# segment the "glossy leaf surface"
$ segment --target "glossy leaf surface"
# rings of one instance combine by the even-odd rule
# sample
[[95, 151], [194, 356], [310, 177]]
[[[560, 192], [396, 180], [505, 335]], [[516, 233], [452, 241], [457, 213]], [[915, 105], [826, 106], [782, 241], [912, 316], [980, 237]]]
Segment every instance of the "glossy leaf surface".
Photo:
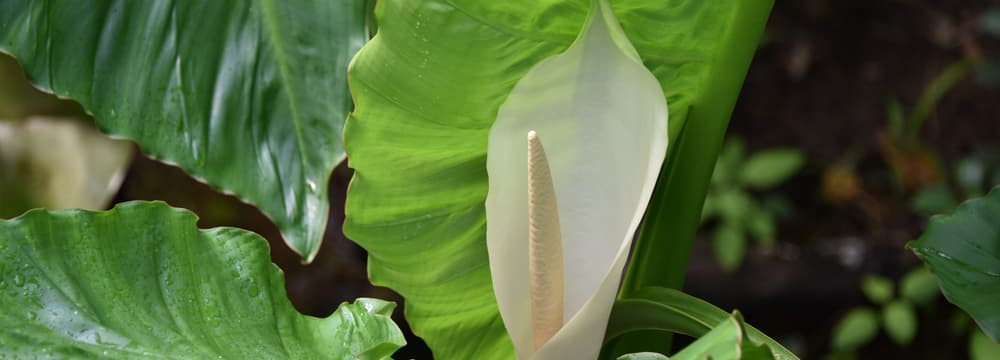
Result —
[[[538, 62], [565, 51], [578, 35], [588, 15], [591, 0], [520, 0], [496, 2], [466, 0], [382, 1], [376, 10], [379, 26], [378, 34], [352, 61], [350, 85], [358, 107], [345, 128], [346, 145], [355, 174], [349, 193], [345, 233], [369, 251], [369, 271], [372, 282], [393, 288], [406, 298], [407, 314], [413, 328], [440, 358], [510, 358], [513, 352], [494, 300], [486, 247], [485, 201], [487, 193], [486, 157], [488, 134], [500, 107], [516, 83]], [[729, 71], [727, 46], [742, 11], [744, 1], [678, 1], [624, 0], [610, 4], [643, 63], [659, 81], [670, 109], [669, 133], [675, 138], [693, 105], [714, 98], [706, 82]]]
[[924, 234], [918, 240], [906, 245], [925, 262], [937, 278], [942, 291], [948, 300], [966, 311], [994, 342], [1000, 342], [1000, 296], [1000, 191], [996, 188], [985, 197], [967, 201], [951, 214], [932, 218]]
[[360, 299], [353, 304], [343, 304], [332, 316], [322, 319], [299, 315], [287, 298], [282, 273], [270, 261], [267, 242], [251, 232], [230, 228], [197, 230], [195, 214], [156, 203], [126, 203], [106, 212], [72, 211], [50, 212], [34, 210], [14, 220], [0, 221], [0, 323], [0, 357], [145, 358], [282, 358], [338, 359], [381, 358], [389, 355], [404, 343], [401, 333], [389, 317], [395, 305], [378, 299]]
[[[732, 318], [730, 314], [702, 300], [673, 289], [650, 287], [634, 293], [632, 298], [621, 299], [615, 304], [607, 330], [605, 343], [632, 332], [650, 330], [682, 334], [694, 337], [702, 337], [711, 332], [716, 326]], [[777, 342], [753, 327], [745, 324], [740, 319], [740, 323], [748, 343], [765, 345], [768, 353], [776, 359], [799, 359]]]
[[773, 360], [777, 358], [766, 345], [757, 343], [747, 337], [746, 326], [738, 313], [734, 313], [717, 325], [710, 331], [673, 356], [672, 360], [700, 360], [704, 359], [721, 360]]
[[9, 52], [22, 63], [29, 79], [38, 86], [66, 98], [77, 100], [93, 115], [102, 131], [136, 141], [146, 155], [180, 166], [195, 177], [255, 205], [278, 224], [287, 243], [308, 261], [316, 254], [325, 228], [328, 210], [327, 183], [334, 166], [344, 158], [340, 138], [343, 121], [352, 106], [346, 85], [346, 64], [366, 38], [364, 0], [286, 2], [269, 0], [243, 1], [81, 1], [68, 0], [46, 1], [13, 0], [0, 2], [0, 51]]

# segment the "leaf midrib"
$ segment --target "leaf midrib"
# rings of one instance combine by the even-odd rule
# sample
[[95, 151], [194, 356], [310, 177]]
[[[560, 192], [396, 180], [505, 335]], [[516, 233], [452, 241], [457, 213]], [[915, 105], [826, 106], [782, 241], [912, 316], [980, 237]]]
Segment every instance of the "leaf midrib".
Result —
[[[280, 25], [275, 13], [273, 0], [259, 0], [262, 4], [261, 11], [269, 42], [273, 48], [276, 63], [279, 70], [280, 80], [286, 90], [289, 105], [292, 116], [292, 122], [296, 137], [296, 148], [299, 153], [301, 162], [304, 170], [308, 169], [310, 161], [304, 147], [305, 142], [301, 123], [302, 119], [299, 110], [299, 105], [295, 93], [291, 90], [295, 88], [293, 78], [290, 73], [285, 47], [279, 35]], [[282, 203], [283, 209], [286, 205]]]

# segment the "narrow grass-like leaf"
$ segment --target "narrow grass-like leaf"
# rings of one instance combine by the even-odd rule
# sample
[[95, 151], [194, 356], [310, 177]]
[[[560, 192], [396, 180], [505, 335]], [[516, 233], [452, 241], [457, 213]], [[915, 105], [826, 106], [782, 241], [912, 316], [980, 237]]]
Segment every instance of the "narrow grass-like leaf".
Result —
[[[729, 318], [730, 314], [704, 301], [673, 289], [649, 287], [634, 293], [631, 297], [617, 301], [613, 310], [605, 338], [606, 343], [632, 332], [651, 330], [683, 334], [694, 337], [701, 337], [711, 331], [715, 326]], [[774, 340], [753, 327], [745, 325], [746, 338], [756, 344], [765, 344], [775, 359], [799, 359]]]

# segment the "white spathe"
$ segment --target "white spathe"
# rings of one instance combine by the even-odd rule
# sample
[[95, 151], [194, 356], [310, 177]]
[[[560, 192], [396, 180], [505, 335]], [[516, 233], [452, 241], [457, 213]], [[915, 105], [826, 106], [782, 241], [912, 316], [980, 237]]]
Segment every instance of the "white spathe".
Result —
[[[611, 308], [617, 293], [631, 242], [651, 196], [667, 148], [667, 107], [659, 83], [642, 64], [635, 50], [626, 38], [606, 0], [595, 0], [592, 13], [578, 38], [564, 53], [544, 60], [532, 68], [517, 84], [500, 110], [490, 133], [487, 163], [489, 190], [486, 204], [487, 218], [487, 239], [492, 280], [500, 312], [519, 359], [597, 359]], [[528, 173], [528, 137], [529, 131], [535, 131], [544, 147], [554, 188], [562, 243], [564, 304], [561, 328], [540, 347], [536, 347], [532, 316], [531, 272], [529, 262]]]

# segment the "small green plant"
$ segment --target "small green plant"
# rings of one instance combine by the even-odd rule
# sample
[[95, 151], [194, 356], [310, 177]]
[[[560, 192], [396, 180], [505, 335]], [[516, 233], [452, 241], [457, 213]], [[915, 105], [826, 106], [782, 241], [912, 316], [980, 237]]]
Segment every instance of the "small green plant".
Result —
[[[878, 275], [866, 275], [860, 283], [860, 287], [870, 305], [858, 306], [847, 311], [836, 324], [831, 334], [830, 345], [833, 354], [830, 358], [850, 357], [857, 349], [873, 341], [879, 333], [880, 329], [898, 346], [909, 347], [919, 331], [920, 315], [931, 312], [941, 294], [936, 276], [925, 267], [919, 267], [906, 274], [896, 283], [889, 279]], [[951, 316], [956, 336], [968, 332], [968, 346], [971, 360], [996, 359], [1000, 354], [1000, 345], [993, 343], [982, 331], [972, 324], [964, 313], [955, 311]]]
[[954, 209], [960, 199], [977, 197], [982, 195], [986, 190], [995, 185], [1000, 185], [1000, 152], [988, 150], [984, 150], [972, 154], [961, 159], [956, 163], [952, 173], [951, 181], [943, 181], [939, 183], [925, 188], [916, 193], [911, 200], [911, 207], [914, 212], [924, 215], [932, 215], [946, 212]]
[[[919, 192], [929, 190], [920, 201], [927, 204], [916, 204], [914, 209], [920, 212], [930, 211], [937, 212], [947, 210], [954, 207], [954, 199], [948, 204], [941, 183], [942, 168], [938, 155], [933, 147], [924, 144], [920, 136], [923, 126], [932, 116], [940, 101], [958, 85], [970, 77], [980, 86], [995, 87], [1000, 85], [1000, 60], [984, 55], [970, 35], [966, 48], [970, 49], [964, 57], [951, 63], [926, 84], [920, 96], [911, 109], [906, 110], [898, 98], [891, 97], [886, 105], [887, 128], [881, 139], [880, 150], [884, 159], [891, 169], [898, 188], [904, 192]], [[1000, 9], [995, 9], [985, 13], [980, 17], [975, 30], [987, 36], [1000, 38]]]
[[805, 162], [805, 157], [800, 151], [790, 148], [771, 149], [759, 152], [747, 157], [744, 144], [740, 138], [731, 138], [724, 146], [717, 161], [703, 211], [703, 221], [717, 220], [713, 236], [714, 253], [719, 264], [728, 272], [738, 268], [744, 256], [748, 237], [765, 246], [771, 246], [777, 236], [777, 220], [787, 209], [787, 203], [780, 198], [772, 196], [760, 202], [753, 193], [773, 189], [800, 171]]
[[897, 284], [883, 276], [871, 275], [864, 277], [860, 285], [862, 291], [872, 306], [862, 306], [851, 309], [844, 315], [835, 327], [831, 335], [831, 349], [836, 352], [851, 352], [873, 340], [881, 327], [892, 341], [901, 346], [908, 346], [913, 340], [918, 330], [916, 307], [929, 305], [939, 294], [934, 276], [925, 268], [921, 267], [911, 271], [902, 278], [897, 289]]

